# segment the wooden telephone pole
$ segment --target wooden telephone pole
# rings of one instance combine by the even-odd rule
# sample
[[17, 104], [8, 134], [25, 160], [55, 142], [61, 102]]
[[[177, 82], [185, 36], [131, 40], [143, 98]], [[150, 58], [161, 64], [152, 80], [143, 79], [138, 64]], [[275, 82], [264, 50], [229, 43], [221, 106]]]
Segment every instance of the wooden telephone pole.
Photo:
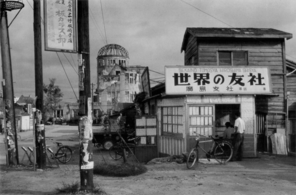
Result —
[[78, 0], [78, 42], [79, 68], [79, 115], [83, 116], [80, 121], [79, 125], [80, 139], [80, 181], [81, 191], [93, 191], [93, 167], [94, 165], [92, 157], [93, 153], [92, 136], [92, 128], [91, 109], [90, 99], [91, 95], [90, 84], [90, 59], [89, 30], [89, 0]]
[[40, 0], [34, 0], [34, 5], [33, 3], [34, 11], [34, 43], [35, 65], [35, 94], [37, 98], [36, 101], [36, 109], [35, 116], [33, 116], [39, 118], [38, 119], [34, 125], [35, 125], [35, 136], [36, 154], [37, 164], [39, 169], [44, 169], [46, 165], [46, 152], [45, 133], [45, 129], [43, 124], [41, 124], [42, 119], [43, 103], [43, 72], [42, 65], [43, 67], [42, 60], [42, 50], [41, 27], [41, 4]]
[[[13, 151], [8, 156], [9, 160], [8, 161], [10, 165], [15, 158], [17, 164], [19, 164], [18, 151], [17, 132], [15, 120], [14, 98], [13, 79], [11, 59], [10, 46], [8, 26], [7, 17], [7, 11], [11, 11], [17, 9], [21, 9], [25, 6], [21, 2], [17, 2], [13, 4], [11, 2], [0, 0], [0, 32], [1, 50], [2, 64], [2, 68], [4, 83], [3, 92], [5, 108], [9, 112], [5, 122], [10, 122], [11, 126], [11, 130], [14, 135], [15, 147], [15, 155]], [[4, 109], [4, 114], [6, 113]]]

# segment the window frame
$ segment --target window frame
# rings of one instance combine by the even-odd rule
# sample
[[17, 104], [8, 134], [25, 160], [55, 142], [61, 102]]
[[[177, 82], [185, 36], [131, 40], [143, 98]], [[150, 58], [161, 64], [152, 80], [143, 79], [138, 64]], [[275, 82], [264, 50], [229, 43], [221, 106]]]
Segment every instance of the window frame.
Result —
[[[183, 122], [184, 112], [184, 106], [165, 106], [161, 107], [161, 131], [162, 135], [166, 136], [170, 136], [183, 137], [183, 134], [185, 130]], [[172, 110], [177, 109], [177, 114], [171, 113], [168, 112], [168, 109], [172, 109]], [[164, 129], [164, 125], [168, 129], [169, 125], [172, 128], [170, 132], [167, 130], [165, 131]], [[178, 110], [179, 108], [183, 109], [183, 114], [180, 114]], [[177, 128], [177, 132], [174, 132], [174, 126], [178, 127]], [[164, 113], [164, 109], [167, 109], [166, 115], [165, 113]], [[168, 121], [164, 121], [164, 117], [168, 118], [166, 120]], [[177, 123], [174, 123], [174, 117], [176, 117], [175, 119]], [[170, 123], [168, 123], [169, 118], [171, 119]], [[179, 117], [181, 117], [180, 124], [179, 121]], [[181, 129], [180, 131], [178, 130]]]
[[[245, 66], [247, 65], [248, 67], [249, 63], [249, 51], [247, 50], [218, 50], [217, 53], [217, 65], [220, 66]], [[235, 65], [234, 62], [234, 52], [244, 52], [246, 55], [246, 64], [244, 65]], [[230, 52], [230, 56], [231, 64], [229, 65], [221, 65], [220, 62], [220, 52]]]

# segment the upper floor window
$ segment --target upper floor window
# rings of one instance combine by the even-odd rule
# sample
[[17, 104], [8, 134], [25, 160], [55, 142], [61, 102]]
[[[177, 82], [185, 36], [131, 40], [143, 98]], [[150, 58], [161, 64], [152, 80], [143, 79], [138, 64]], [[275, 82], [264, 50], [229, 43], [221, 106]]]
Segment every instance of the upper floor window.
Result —
[[248, 65], [248, 52], [246, 51], [218, 51], [218, 65], [223, 66], [243, 65]]

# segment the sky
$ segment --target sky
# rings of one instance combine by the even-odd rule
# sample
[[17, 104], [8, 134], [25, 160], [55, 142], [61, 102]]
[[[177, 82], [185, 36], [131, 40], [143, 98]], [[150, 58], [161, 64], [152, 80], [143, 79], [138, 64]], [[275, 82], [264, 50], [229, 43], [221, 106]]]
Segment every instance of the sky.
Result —
[[[181, 53], [181, 44], [187, 27], [262, 28], [272, 28], [293, 34], [294, 38], [286, 40], [286, 48], [287, 58], [296, 62], [296, 0], [290, 0], [168, 0], [89, 0], [90, 51], [91, 83], [96, 84], [96, 59], [98, 51], [107, 44], [117, 44], [129, 51], [129, 65], [135, 65], [148, 66], [150, 70], [150, 78], [159, 81], [164, 81], [164, 72], [164, 65], [184, 65], [184, 53]], [[33, 21], [33, 0], [23, 0], [25, 6], [10, 26], [9, 31], [15, 96], [25, 95], [35, 96], [34, 44]], [[78, 95], [77, 54], [49, 52], [43, 50], [42, 54], [43, 66], [43, 83], [48, 84], [50, 78], [55, 78], [64, 95], [63, 101], [75, 102]], [[9, 24], [18, 11], [12, 11], [7, 14]], [[66, 71], [64, 71], [57, 55], [59, 56]]]

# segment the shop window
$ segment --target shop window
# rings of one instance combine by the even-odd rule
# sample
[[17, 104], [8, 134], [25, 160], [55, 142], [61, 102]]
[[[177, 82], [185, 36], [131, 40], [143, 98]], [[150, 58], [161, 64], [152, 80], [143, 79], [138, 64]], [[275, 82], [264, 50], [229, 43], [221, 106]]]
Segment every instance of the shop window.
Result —
[[244, 65], [248, 65], [248, 52], [246, 51], [219, 51], [218, 54], [218, 65], [223, 66], [229, 66]]
[[195, 136], [198, 134], [209, 136], [213, 134], [213, 130], [214, 124], [213, 125], [214, 117], [213, 106], [190, 106], [189, 109], [189, 135], [191, 136]]
[[164, 135], [169, 134], [182, 134], [183, 132], [184, 127], [183, 126], [183, 107], [163, 107], [162, 110], [161, 115], [162, 113], [161, 119], [162, 117], [162, 131]]

